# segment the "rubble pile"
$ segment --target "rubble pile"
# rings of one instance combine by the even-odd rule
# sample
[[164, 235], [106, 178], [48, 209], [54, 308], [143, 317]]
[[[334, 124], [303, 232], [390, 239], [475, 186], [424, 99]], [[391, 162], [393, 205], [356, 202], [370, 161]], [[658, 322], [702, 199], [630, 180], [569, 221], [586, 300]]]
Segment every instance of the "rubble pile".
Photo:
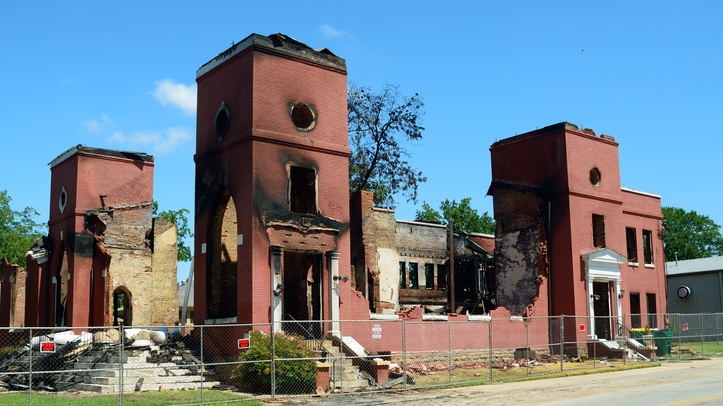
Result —
[[[87, 390], [88, 384], [97, 380], [104, 372], [115, 373], [122, 368], [120, 359], [124, 365], [131, 358], [142, 358], [134, 362], [134, 368], [148, 372], [152, 369], [161, 371], [161, 375], [169, 378], [163, 387], [172, 387], [173, 376], [179, 376], [178, 381], [189, 381], [191, 376], [206, 376], [210, 373], [202, 368], [202, 363], [192, 352], [186, 344], [187, 337], [183, 337], [179, 334], [133, 329], [126, 329], [122, 349], [119, 330], [111, 330], [75, 335], [70, 332], [65, 332], [34, 337], [29, 344], [0, 355], [0, 390], [26, 390], [30, 388], [50, 391]], [[41, 352], [41, 343], [55, 343], [53, 352]], [[97, 391], [106, 391], [105, 387]], [[133, 369], [127, 365], [125, 369]]]
[[[487, 369], [491, 368], [505, 371], [509, 369], [521, 367], [532, 367], [546, 364], [559, 363], [562, 358], [558, 355], [544, 355], [536, 359], [527, 359], [523, 358], [512, 361], [503, 360], [490, 363], [481, 361], [457, 363], [452, 366], [452, 370], [459, 369], [465, 369], [469, 370], [482, 369]], [[408, 374], [415, 375], [427, 375], [449, 370], [449, 366], [445, 364], [432, 364], [417, 363], [413, 364], [409, 364], [406, 370]], [[392, 363], [389, 367], [390, 373], [399, 373], [403, 372], [402, 368], [397, 364]]]
[[30, 387], [31, 379], [30, 371], [32, 371], [32, 388], [52, 391], [65, 390], [75, 385], [72, 381], [72, 374], [66, 371], [73, 369], [74, 364], [78, 357], [85, 354], [91, 350], [92, 344], [82, 342], [78, 340], [62, 345], [55, 353], [39, 353], [35, 348], [32, 352], [29, 346], [19, 351], [5, 355], [0, 363], [0, 386], [12, 390], [26, 390]]

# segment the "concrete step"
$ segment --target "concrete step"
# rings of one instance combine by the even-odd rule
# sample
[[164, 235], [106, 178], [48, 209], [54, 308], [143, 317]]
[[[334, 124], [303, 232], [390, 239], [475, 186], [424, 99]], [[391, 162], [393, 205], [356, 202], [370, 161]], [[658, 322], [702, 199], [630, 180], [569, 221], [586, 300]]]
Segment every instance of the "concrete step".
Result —
[[357, 390], [361, 388], [365, 388], [369, 387], [369, 383], [366, 379], [362, 379], [346, 380], [346, 379], [342, 381], [340, 380], [333, 381], [335, 380], [330, 381], [330, 386], [337, 389], [342, 388], [344, 391], [348, 390], [353, 391]]
[[[124, 378], [124, 384], [131, 382], [136, 383], [139, 379], [143, 378], [144, 385], [147, 384], [174, 384], [209, 381], [203, 377], [194, 375], [188, 375], [186, 376], [161, 376], [127, 377]], [[116, 385], [120, 384], [118, 377], [101, 377], [97, 376], [89, 378], [87, 383], [106, 385]]]
[[[160, 383], [148, 384], [144, 381], [141, 387], [140, 391], [178, 390], [196, 390], [202, 387], [205, 389], [209, 389], [220, 385], [218, 381], [178, 383]], [[120, 385], [114, 384], [102, 384], [80, 383], [75, 385], [75, 389], [82, 391], [87, 391], [102, 394], [116, 393], [120, 392]], [[131, 384], [124, 384], [122, 389], [126, 392], [134, 392], [136, 389], [136, 381]]]

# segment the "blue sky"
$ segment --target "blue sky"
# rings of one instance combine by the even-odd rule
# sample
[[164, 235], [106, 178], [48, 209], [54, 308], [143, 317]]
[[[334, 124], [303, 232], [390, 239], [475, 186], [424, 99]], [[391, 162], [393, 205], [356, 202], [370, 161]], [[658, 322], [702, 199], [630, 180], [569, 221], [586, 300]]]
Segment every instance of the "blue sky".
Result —
[[[414, 163], [429, 179], [420, 186], [418, 206], [399, 200], [397, 219], [412, 219], [424, 200], [436, 208], [444, 198], [459, 200], [469, 196], [478, 212], [492, 211], [492, 197], [485, 197], [490, 180], [489, 146], [497, 140], [562, 121], [614, 136], [619, 143], [622, 185], [663, 196], [663, 205], [698, 211], [723, 225], [720, 160], [723, 144], [717, 122], [723, 110], [723, 3], [710, 1], [656, 1], [622, 2], [608, 1], [410, 2], [277, 1], [272, 3], [231, 1], [175, 2], [134, 1], [122, 2], [83, 1], [49, 2], [0, 0], [0, 144], [3, 155], [0, 188], [9, 192], [14, 210], [32, 206], [46, 222], [49, 208], [50, 161], [68, 148], [77, 145], [147, 152], [156, 158], [154, 195], [162, 209], [194, 208], [195, 72], [200, 66], [250, 34], [284, 33], [315, 48], [326, 47], [347, 61], [348, 80], [378, 89], [386, 82], [399, 85], [402, 93], [421, 93], [425, 102], [424, 139], [409, 148]], [[188, 270], [181, 265], [179, 278]]]

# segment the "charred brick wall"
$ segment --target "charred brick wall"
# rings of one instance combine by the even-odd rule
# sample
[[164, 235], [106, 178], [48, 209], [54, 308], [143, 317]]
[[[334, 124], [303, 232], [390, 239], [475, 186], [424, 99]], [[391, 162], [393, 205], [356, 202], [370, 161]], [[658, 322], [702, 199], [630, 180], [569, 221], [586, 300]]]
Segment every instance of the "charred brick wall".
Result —
[[494, 208], [497, 227], [495, 250], [497, 281], [497, 304], [508, 309], [512, 314], [531, 316], [534, 312], [534, 305], [540, 295], [540, 286], [547, 275], [546, 256], [547, 239], [546, 241], [545, 213], [540, 209], [544, 202], [534, 190], [522, 191], [507, 189], [494, 192]]
[[25, 301], [26, 273], [25, 269], [13, 264], [8, 263], [7, 258], [2, 258], [2, 267], [0, 270], [0, 327], [21, 327], [25, 325]]

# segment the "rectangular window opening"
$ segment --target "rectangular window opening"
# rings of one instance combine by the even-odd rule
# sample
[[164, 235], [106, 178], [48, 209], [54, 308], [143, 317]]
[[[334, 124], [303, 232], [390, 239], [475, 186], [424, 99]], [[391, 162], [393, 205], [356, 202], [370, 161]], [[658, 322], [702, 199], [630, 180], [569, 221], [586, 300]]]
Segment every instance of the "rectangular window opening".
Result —
[[641, 316], [640, 297], [639, 293], [630, 293], [629, 299], [630, 299], [631, 324], [631, 328], [641, 328]]
[[605, 232], [604, 215], [593, 214], [592, 217], [593, 235], [593, 239], [594, 247], [598, 248], [602, 248], [606, 247]]
[[406, 267], [406, 263], [404, 262], [399, 262], [399, 288], [402, 289], [407, 287]]
[[425, 264], [425, 289], [430, 290], [434, 289], [434, 269], [435, 265], [433, 264]]
[[648, 327], [653, 328], [657, 328], [657, 314], [656, 299], [656, 295], [651, 293], [646, 294], [647, 308]]
[[437, 289], [447, 289], [448, 285], [447, 277], [448, 271], [448, 265], [444, 264], [446, 265], [439, 265], [437, 269], [438, 270], [437, 277]]
[[627, 258], [629, 263], [638, 263], [637, 251], [637, 247], [636, 228], [626, 227], [627, 252]]
[[653, 265], [652, 240], [652, 232], [649, 230], [643, 230], [643, 239], [644, 257], [644, 261], [646, 265]]
[[419, 281], [418, 264], [416, 263], [409, 263], [408, 267], [409, 275], [409, 288], [418, 289], [419, 287]]
[[290, 169], [290, 210], [296, 213], [317, 214], [316, 205], [317, 198], [316, 193], [316, 173], [314, 169], [292, 166]]

